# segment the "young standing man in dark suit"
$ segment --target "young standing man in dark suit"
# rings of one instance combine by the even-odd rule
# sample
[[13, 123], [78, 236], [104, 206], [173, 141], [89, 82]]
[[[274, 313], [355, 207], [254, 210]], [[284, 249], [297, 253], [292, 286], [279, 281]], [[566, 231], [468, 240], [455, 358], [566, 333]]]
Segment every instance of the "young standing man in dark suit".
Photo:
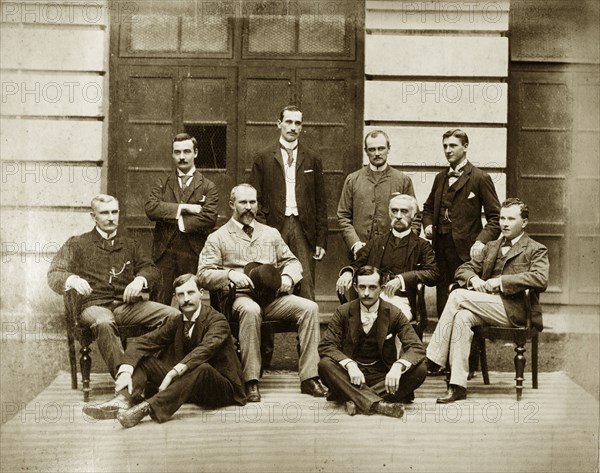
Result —
[[[176, 297], [183, 315], [168, 318], [161, 327], [141, 337], [132, 339], [126, 351], [115, 385], [116, 398], [98, 405], [87, 405], [83, 412], [97, 419], [117, 418], [123, 427], [134, 427], [148, 414], [160, 423], [166, 421], [186, 402], [192, 402], [215, 408], [235, 404], [244, 406], [246, 399], [240, 363], [234, 348], [229, 325], [224, 315], [201, 303], [202, 290], [195, 275], [185, 274], [176, 279], [173, 284]], [[155, 394], [140, 402], [142, 394], [148, 392], [150, 387]]]
[[[454, 129], [443, 134], [443, 149], [450, 166], [448, 170], [442, 171], [436, 175], [431, 192], [423, 207], [423, 226], [426, 238], [432, 239], [436, 260], [440, 273], [437, 286], [437, 310], [440, 317], [448, 298], [448, 287], [454, 280], [456, 268], [473, 257], [479, 256], [486, 243], [497, 238], [500, 232], [498, 221], [500, 205], [493, 182], [489, 175], [473, 165], [467, 160], [468, 136], [462, 130]], [[484, 228], [482, 224], [481, 213], [482, 207], [487, 221]]]
[[281, 112], [277, 125], [280, 130], [280, 138], [276, 144], [263, 150], [256, 156], [249, 182], [257, 189], [259, 206], [257, 220], [279, 230], [283, 239], [300, 262], [304, 271], [304, 275], [299, 296], [315, 300], [314, 282], [315, 262], [323, 259], [326, 251], [328, 226], [327, 219], [327, 205], [321, 158], [315, 153], [303, 145], [299, 145], [298, 140], [302, 128], [303, 114], [297, 107], [287, 106]]
[[176, 169], [168, 175], [159, 179], [152, 189], [145, 205], [145, 212], [149, 219], [156, 222], [153, 243], [153, 258], [163, 277], [163, 285], [157, 300], [170, 306], [172, 298], [172, 283], [176, 276], [185, 273], [196, 273], [198, 258], [208, 234], [215, 224], [217, 219], [218, 194], [216, 186], [196, 169], [194, 161], [198, 154], [198, 141], [187, 133], [182, 133], [175, 136], [172, 145], [172, 157]]

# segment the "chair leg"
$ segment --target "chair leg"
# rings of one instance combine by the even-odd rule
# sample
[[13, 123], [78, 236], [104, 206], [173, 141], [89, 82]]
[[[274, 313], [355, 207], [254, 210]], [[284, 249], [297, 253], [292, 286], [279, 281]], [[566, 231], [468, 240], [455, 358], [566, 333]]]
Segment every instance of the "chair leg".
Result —
[[483, 379], [485, 386], [490, 384], [488, 368], [487, 360], [486, 347], [486, 343], [485, 338], [481, 336], [478, 341], [479, 343], [479, 349], [481, 368]]
[[531, 341], [532, 357], [532, 385], [533, 389], [538, 389], [538, 334], [534, 334]]
[[262, 359], [261, 368], [261, 375], [264, 370], [269, 368], [271, 364], [272, 359], [274, 350], [274, 341], [275, 333], [271, 326], [267, 324], [263, 324], [261, 327], [261, 361]]
[[526, 350], [524, 344], [525, 343], [518, 343], [515, 349], [516, 354], [514, 360], [515, 367], [516, 373], [516, 391], [517, 401], [520, 401], [522, 395], [524, 376], [524, 372], [526, 361], [524, 354]]
[[472, 379], [475, 373], [479, 367], [479, 359], [480, 355], [479, 351], [480, 343], [480, 339], [482, 338], [479, 334], [475, 334], [472, 341], [468, 363], [469, 365], [469, 374], [468, 379]]
[[77, 377], [77, 364], [75, 348], [75, 342], [73, 334], [70, 331], [67, 336], [69, 355], [70, 370], [71, 376], [71, 388], [76, 390], [78, 386]]
[[80, 361], [82, 376], [84, 402], [89, 402], [89, 396], [91, 391], [90, 384], [91, 362], [91, 348], [87, 345], [83, 345], [80, 351], [81, 354]]

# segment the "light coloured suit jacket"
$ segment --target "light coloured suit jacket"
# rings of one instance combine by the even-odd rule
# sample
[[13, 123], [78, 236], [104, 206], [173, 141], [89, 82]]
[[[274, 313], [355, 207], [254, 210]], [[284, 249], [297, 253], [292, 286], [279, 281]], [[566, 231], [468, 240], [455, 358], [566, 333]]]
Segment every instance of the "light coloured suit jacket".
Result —
[[283, 275], [289, 276], [295, 284], [302, 279], [302, 266], [283, 240], [278, 230], [255, 221], [254, 231], [252, 237], [248, 236], [234, 220], [230, 219], [227, 223], [208, 236], [199, 258], [198, 276], [201, 286], [211, 291], [225, 288], [229, 283], [228, 274], [230, 270], [243, 271], [245, 265], [251, 262], [256, 262], [275, 265]]
[[[545, 246], [531, 239], [526, 232], [515, 245], [511, 247], [507, 254], [503, 265], [501, 277], [502, 287], [501, 298], [510, 321], [516, 326], [523, 326], [526, 321], [526, 312], [521, 293], [528, 288], [535, 290], [532, 308], [532, 324], [541, 331], [543, 327], [541, 309], [537, 293], [542, 292], [547, 288], [549, 272], [548, 250]], [[502, 244], [502, 240], [495, 240], [485, 245], [480, 258], [472, 259], [458, 268], [455, 275], [456, 281], [462, 286], [466, 286], [469, 280], [476, 275], [485, 280], [490, 279]]]

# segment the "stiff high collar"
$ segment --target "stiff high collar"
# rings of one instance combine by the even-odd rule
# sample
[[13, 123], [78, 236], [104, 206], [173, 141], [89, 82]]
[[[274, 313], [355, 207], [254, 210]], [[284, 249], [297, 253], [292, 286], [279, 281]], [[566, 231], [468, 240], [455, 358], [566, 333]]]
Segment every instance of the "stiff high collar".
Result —
[[[234, 218], [230, 219], [241, 229], [243, 229], [246, 224], [244, 224], [238, 221]], [[253, 221], [249, 224], [248, 225], [253, 228], [255, 227], [255, 220], [251, 220]]]
[[198, 309], [194, 312], [191, 318], [192, 319], [188, 319], [182, 311], [183, 320], [186, 321], [195, 322], [196, 320], [199, 316], [201, 309], [201, 305], [199, 305]]
[[373, 313], [377, 314], [378, 310], [379, 310], [380, 300], [377, 300], [370, 308], [366, 308], [360, 301], [360, 312], [363, 313], [367, 313], [371, 314]]
[[116, 230], [110, 234], [108, 234], [96, 226], [95, 229], [104, 240], [109, 240], [115, 237], [116, 237], [117, 231], [118, 230]]
[[[525, 232], [521, 232], [518, 236], [510, 240], [511, 241], [511, 245], [513, 246], [523, 237], [524, 233]], [[502, 241], [506, 240], [505, 239], [504, 237]]]
[[382, 166], [378, 167], [373, 166], [370, 162], [369, 165], [369, 169], [373, 172], [381, 172], [385, 171], [388, 167], [388, 165], [387, 160]]
[[459, 172], [468, 164], [468, 159], [466, 159], [459, 164], [453, 169], [450, 165], [449, 170], [449, 171], [452, 170]]
[[298, 147], [298, 141], [297, 139], [292, 142], [288, 142], [284, 140], [284, 139], [280, 137], [279, 142], [281, 146], [287, 149], [294, 149]]
[[401, 239], [407, 237], [410, 233], [412, 231], [410, 228], [402, 232], [399, 232], [392, 228], [392, 234], [396, 237]]
[[194, 165], [187, 173], [184, 173], [178, 169], [177, 170], [177, 176], [180, 177], [185, 176], [189, 176], [193, 177], [193, 176], [196, 171], [196, 169]]

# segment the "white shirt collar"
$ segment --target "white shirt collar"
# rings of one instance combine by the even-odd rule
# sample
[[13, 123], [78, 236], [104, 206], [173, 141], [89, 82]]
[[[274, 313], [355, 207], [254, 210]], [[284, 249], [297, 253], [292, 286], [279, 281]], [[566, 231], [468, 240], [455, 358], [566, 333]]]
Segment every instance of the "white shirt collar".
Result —
[[370, 163], [369, 164], [369, 168], [374, 172], [382, 172], [386, 170], [388, 166], [387, 160], [383, 165], [378, 168], [379, 167], [376, 167]]
[[186, 173], [184, 173], [178, 169], [177, 170], [178, 177], [185, 176], [193, 176], [196, 170], [195, 166], [191, 166], [193, 167]]
[[373, 314], [373, 313], [377, 314], [379, 308], [380, 300], [377, 300], [370, 308], [366, 308], [362, 303], [361, 301], [360, 306], [361, 313], [366, 313]]
[[[236, 219], [232, 217], [231, 221], [232, 220], [240, 229], [244, 229], [243, 228], [245, 224], [242, 223], [236, 220]], [[255, 226], [255, 220], [254, 220], [248, 225], [251, 226], [253, 229]]]
[[103, 239], [108, 240], [115, 237], [117, 233], [117, 230], [116, 230], [110, 234], [108, 234], [96, 226], [97, 227], [95, 227], [97, 231]]
[[298, 145], [298, 141], [297, 139], [292, 142], [288, 142], [281, 137], [280, 136], [279, 142], [283, 147], [289, 149], [293, 149], [297, 147]]
[[[189, 321], [194, 322], [198, 317], [200, 313], [201, 308], [201, 304], [196, 311], [194, 313]], [[187, 317], [182, 313], [184, 322], [185, 321], [188, 321]]]
[[403, 238], [409, 235], [412, 230], [410, 228], [402, 232], [399, 232], [392, 228], [392, 232], [395, 237], [399, 238]]
[[511, 244], [514, 246], [522, 237], [524, 234], [524, 232], [521, 233], [521, 234], [511, 240]]
[[[453, 169], [457, 172], [461, 171], [467, 164], [468, 163], [468, 159], [465, 159], [464, 161], [457, 165], [455, 169]], [[452, 170], [452, 168], [450, 165], [450, 170]]]

